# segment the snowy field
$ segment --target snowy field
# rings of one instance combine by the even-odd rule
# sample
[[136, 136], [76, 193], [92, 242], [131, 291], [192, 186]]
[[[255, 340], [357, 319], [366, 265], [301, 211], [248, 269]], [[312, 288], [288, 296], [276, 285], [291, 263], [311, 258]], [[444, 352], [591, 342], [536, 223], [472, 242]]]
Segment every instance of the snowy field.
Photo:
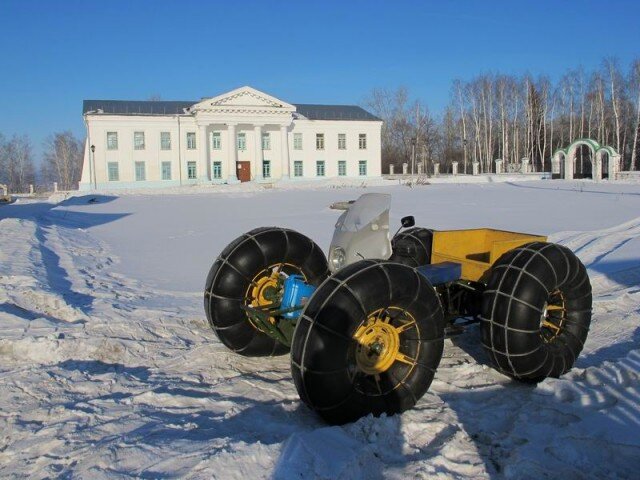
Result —
[[[639, 478], [640, 462], [640, 185], [557, 181], [532, 181], [472, 184], [439, 184], [416, 186], [321, 187], [276, 189], [248, 188], [92, 195], [74, 196], [58, 203], [21, 200], [0, 208], [0, 478], [146, 478], [177, 477], [234, 479], [279, 478], [373, 479], [380, 478]], [[228, 352], [217, 340], [203, 317], [202, 292], [207, 271], [220, 250], [234, 238], [256, 226], [279, 225], [302, 231], [327, 249], [338, 214], [327, 207], [332, 202], [352, 199], [371, 190], [393, 194], [392, 226], [404, 215], [415, 214], [417, 225], [436, 228], [490, 227], [543, 234], [575, 251], [589, 270], [594, 291], [594, 314], [589, 338], [575, 369], [561, 379], [549, 379], [536, 386], [516, 383], [489, 368], [480, 344], [477, 325], [445, 343], [445, 353], [431, 388], [414, 409], [400, 416], [362, 419], [342, 427], [327, 427], [300, 402], [290, 377], [289, 358], [247, 359]]]

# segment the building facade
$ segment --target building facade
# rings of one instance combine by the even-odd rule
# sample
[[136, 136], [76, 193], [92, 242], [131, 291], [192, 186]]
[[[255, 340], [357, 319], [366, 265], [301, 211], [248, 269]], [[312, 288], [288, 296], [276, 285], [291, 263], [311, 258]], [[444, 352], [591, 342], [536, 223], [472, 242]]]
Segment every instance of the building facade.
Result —
[[87, 100], [83, 101], [83, 116], [88, 130], [80, 190], [173, 186], [188, 184], [255, 182], [271, 182], [281, 180], [304, 180], [336, 177], [355, 178], [377, 177], [381, 176], [381, 120], [357, 106], [290, 104], [250, 87], [243, 87], [221, 95], [196, 102], [184, 101], [143, 101]]

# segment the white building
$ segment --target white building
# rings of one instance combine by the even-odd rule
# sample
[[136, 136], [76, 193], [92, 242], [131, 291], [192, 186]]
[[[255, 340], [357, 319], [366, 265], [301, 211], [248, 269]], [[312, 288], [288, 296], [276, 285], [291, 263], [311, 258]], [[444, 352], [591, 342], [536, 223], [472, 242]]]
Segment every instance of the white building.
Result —
[[381, 173], [381, 120], [357, 106], [327, 105], [292, 105], [250, 87], [243, 87], [221, 95], [196, 102], [182, 101], [143, 101], [87, 100], [83, 101], [83, 114], [88, 131], [80, 190], [168, 186], [185, 184], [234, 183], [241, 181], [271, 182], [282, 179], [306, 179], [340, 177], [379, 177]]

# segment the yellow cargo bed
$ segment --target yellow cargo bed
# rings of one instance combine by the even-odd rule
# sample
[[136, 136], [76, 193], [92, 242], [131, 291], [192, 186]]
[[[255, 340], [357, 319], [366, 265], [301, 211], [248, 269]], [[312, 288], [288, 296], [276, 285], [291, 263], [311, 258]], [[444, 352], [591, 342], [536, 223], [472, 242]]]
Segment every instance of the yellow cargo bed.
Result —
[[462, 279], [473, 281], [479, 281], [484, 274], [503, 254], [512, 249], [531, 242], [548, 240], [546, 236], [527, 234], [483, 228], [479, 229], [439, 231], [434, 231], [433, 236], [431, 263], [450, 261], [462, 264]]

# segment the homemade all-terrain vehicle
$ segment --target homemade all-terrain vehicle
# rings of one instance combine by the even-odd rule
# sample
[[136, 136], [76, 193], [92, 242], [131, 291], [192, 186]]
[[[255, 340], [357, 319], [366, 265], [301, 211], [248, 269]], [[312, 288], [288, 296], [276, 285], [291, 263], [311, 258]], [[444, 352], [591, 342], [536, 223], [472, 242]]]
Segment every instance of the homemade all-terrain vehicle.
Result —
[[562, 375], [571, 368], [582, 349], [589, 330], [592, 303], [591, 287], [585, 267], [569, 248], [546, 242], [546, 237], [488, 229], [437, 231], [415, 227], [413, 217], [403, 217], [401, 229], [390, 239], [389, 230], [390, 195], [369, 193], [355, 201], [335, 203], [330, 207], [344, 211], [337, 221], [327, 260], [322, 250], [310, 239], [295, 231], [277, 227], [256, 228], [238, 238], [225, 248], [211, 268], [205, 285], [204, 304], [208, 321], [222, 343], [240, 355], [265, 356], [291, 353], [292, 376], [301, 399], [329, 423], [344, 423], [368, 414], [394, 414], [411, 408], [429, 388], [442, 355], [446, 328], [458, 328], [453, 323], [460, 318], [481, 321], [481, 339], [490, 360], [499, 371], [518, 380], [533, 382]]

